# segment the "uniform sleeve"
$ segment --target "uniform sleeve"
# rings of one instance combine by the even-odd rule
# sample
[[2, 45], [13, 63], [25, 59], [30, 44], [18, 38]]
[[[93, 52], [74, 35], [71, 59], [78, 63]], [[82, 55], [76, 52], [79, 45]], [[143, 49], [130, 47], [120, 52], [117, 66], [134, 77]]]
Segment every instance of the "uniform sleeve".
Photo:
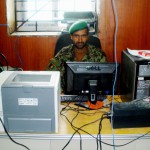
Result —
[[59, 68], [60, 65], [58, 60], [54, 58], [52, 58], [49, 63], [47, 69], [46, 67], [47, 72], [48, 70], [51, 71], [49, 70], [54, 71], [59, 71], [60, 66]]
[[63, 64], [60, 60], [60, 59], [59, 59], [54, 58], [50, 59], [50, 61], [46, 70], [49, 71], [60, 71], [61, 77], [61, 90], [63, 94], [64, 90], [64, 68]]

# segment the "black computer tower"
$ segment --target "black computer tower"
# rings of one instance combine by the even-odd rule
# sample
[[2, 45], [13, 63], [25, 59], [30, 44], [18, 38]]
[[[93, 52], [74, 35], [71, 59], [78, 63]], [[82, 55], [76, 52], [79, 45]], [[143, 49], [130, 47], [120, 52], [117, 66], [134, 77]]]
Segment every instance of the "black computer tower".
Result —
[[121, 72], [120, 88], [120, 92], [122, 96], [123, 94], [125, 98], [130, 101], [136, 99], [141, 99], [145, 97], [150, 95], [150, 60], [146, 59], [131, 55], [127, 50], [123, 50], [125, 51], [122, 51], [122, 55]]

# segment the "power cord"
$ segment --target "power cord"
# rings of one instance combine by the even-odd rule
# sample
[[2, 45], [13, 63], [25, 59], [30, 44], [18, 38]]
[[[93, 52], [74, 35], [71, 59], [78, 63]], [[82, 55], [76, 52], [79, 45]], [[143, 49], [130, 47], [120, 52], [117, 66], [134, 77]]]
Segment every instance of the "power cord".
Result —
[[[101, 143], [101, 137], [100, 133], [102, 128], [102, 120], [106, 117], [103, 117], [104, 114], [105, 116], [105, 112], [100, 119], [99, 117], [98, 119], [94, 121], [83, 125], [79, 127], [75, 127], [77, 126], [73, 125], [73, 122], [76, 118], [80, 112], [80, 111], [79, 107], [78, 109], [73, 108], [68, 106], [70, 103], [69, 102], [66, 106], [66, 107], [65, 107], [61, 110], [60, 115], [65, 117], [68, 122], [75, 131], [72, 135], [69, 140], [62, 149], [63, 150], [67, 147], [73, 138], [76, 133], [78, 133], [80, 136], [80, 150], [82, 150], [82, 139], [81, 135], [79, 131], [85, 132], [85, 133], [90, 135], [92, 136], [94, 136], [90, 134], [86, 131], [82, 129], [82, 128], [97, 122], [100, 121], [99, 124], [99, 128], [97, 136], [97, 137], [98, 138], [94, 137], [96, 139], [97, 145], [97, 150], [98, 150], [98, 149], [100, 145], [100, 150], [102, 150]], [[64, 114], [69, 111], [70, 110], [75, 111], [78, 113], [73, 117], [74, 118], [70, 121], [66, 115]], [[87, 110], [85, 109], [84, 109], [85, 111]], [[69, 108], [68, 107], [70, 108], [68, 109], [66, 108]], [[65, 109], [66, 109], [67, 109], [66, 111]], [[63, 112], [65, 111], [65, 113]], [[83, 114], [82, 112], [81, 114]]]
[[2, 53], [0, 51], [0, 57], [1, 55], [4, 60], [5, 60], [6, 66], [2, 65], [2, 62], [0, 62], [0, 72], [5, 71], [24, 71], [22, 70], [24, 69], [20, 68], [15, 67], [15, 68], [9, 66], [8, 60], [7, 60], [6, 56]]
[[13, 139], [12, 138], [9, 134], [1, 118], [0, 117], [0, 121], [3, 127], [5, 132], [11, 141], [18, 145], [19, 145], [27, 149], [27, 150], [31, 150], [26, 146], [17, 142]]
[[[89, 135], [93, 138], [97, 140], [97, 143], [98, 141], [100, 146], [101, 144], [102, 143], [108, 146], [118, 147], [122, 147], [127, 145], [147, 135], [150, 133], [150, 131], [149, 131], [146, 133], [126, 143], [121, 145], [115, 145], [107, 143], [101, 140], [100, 133], [100, 132], [98, 133], [97, 138], [93, 135], [84, 130], [83, 131], [83, 127], [85, 127], [89, 125], [97, 122], [100, 121], [99, 126], [99, 131], [101, 131], [102, 125], [101, 127], [102, 120], [108, 118], [106, 119], [110, 119], [112, 115], [111, 112], [107, 112], [109, 113], [105, 113], [102, 115], [104, 116], [94, 121], [87, 124], [82, 125], [84, 126], [79, 127], [79, 128], [75, 126], [72, 124], [72, 125], [76, 130], [72, 135], [71, 137], [62, 150], [64, 150], [69, 144], [73, 138], [74, 136], [77, 132], [77, 131], [81, 131]], [[69, 123], [70, 123], [69, 119], [64, 114], [61, 116], [64, 116]], [[102, 150], [102, 146], [101, 149]]]
[[[7, 70], [8, 70], [8, 66], [9, 66], [6, 56], [2, 53], [0, 51], [0, 54], [5, 61]], [[1, 67], [2, 70], [5, 70], [3, 69], [5, 68]]]

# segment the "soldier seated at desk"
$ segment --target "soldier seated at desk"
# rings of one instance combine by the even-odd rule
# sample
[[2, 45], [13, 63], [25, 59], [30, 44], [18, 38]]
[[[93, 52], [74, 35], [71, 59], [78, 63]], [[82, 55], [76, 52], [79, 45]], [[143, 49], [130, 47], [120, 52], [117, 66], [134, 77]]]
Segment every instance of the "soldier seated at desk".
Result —
[[89, 35], [89, 29], [87, 23], [84, 21], [77, 21], [70, 26], [69, 31], [72, 42], [73, 43], [69, 45], [65, 47], [64, 47], [58, 52], [54, 58], [50, 59], [50, 61], [48, 65], [47, 70], [58, 71], [62, 72], [61, 73], [61, 84], [62, 92], [64, 92], [64, 74], [65, 70], [64, 66], [66, 61], [75, 61], [94, 62], [106, 62], [106, 56], [104, 52], [101, 49], [87, 43], [87, 42]]

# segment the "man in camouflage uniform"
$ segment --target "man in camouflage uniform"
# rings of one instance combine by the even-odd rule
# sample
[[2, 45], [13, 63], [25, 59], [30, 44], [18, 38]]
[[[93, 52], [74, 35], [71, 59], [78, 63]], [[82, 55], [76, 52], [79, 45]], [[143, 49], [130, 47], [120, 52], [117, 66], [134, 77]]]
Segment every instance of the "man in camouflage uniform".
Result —
[[69, 30], [70, 36], [73, 42], [73, 44], [67, 46], [61, 49], [54, 58], [51, 59], [47, 69], [48, 70], [56, 71], [56, 70], [61, 72], [61, 81], [62, 93], [64, 90], [64, 85], [65, 83], [64, 78], [65, 68], [64, 66], [66, 61], [74, 61], [93, 62], [106, 62], [106, 56], [103, 51], [99, 49], [94, 46], [87, 44], [87, 42], [89, 34], [89, 30], [86, 22], [84, 21], [78, 21], [71, 25], [71, 26]]

